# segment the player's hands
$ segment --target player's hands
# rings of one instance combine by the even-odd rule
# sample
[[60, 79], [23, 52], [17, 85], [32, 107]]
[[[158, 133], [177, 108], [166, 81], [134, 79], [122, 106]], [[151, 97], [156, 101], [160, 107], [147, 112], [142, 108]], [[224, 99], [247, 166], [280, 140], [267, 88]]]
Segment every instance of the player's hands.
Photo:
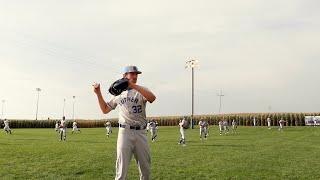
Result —
[[99, 83], [95, 83], [92, 85], [94, 89], [94, 91], [96, 94], [101, 94], [100, 84]]

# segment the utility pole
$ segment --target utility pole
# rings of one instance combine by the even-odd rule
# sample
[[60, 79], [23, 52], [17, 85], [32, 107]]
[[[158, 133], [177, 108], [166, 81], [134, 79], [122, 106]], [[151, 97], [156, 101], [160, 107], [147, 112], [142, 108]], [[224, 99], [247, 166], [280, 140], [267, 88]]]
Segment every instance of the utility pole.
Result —
[[191, 86], [192, 90], [192, 96], [191, 94], [192, 100], [191, 115], [191, 120], [190, 125], [191, 123], [191, 129], [193, 129], [194, 128], [193, 123], [194, 125], [193, 121], [194, 115], [194, 68], [199, 65], [197, 64], [199, 63], [198, 60], [191, 59], [191, 60], [186, 61], [186, 65], [185, 68], [189, 68], [187, 67], [191, 68], [192, 72], [191, 72], [192, 88]]
[[216, 95], [219, 96], [219, 114], [221, 114], [222, 106], [222, 97], [225, 96], [222, 92], [222, 90], [221, 88], [219, 94]]
[[38, 115], [39, 103], [39, 99], [40, 95], [39, 97], [41, 89], [40, 88], [36, 88], [37, 94], [37, 98], [36, 111], [36, 121], [38, 119]]

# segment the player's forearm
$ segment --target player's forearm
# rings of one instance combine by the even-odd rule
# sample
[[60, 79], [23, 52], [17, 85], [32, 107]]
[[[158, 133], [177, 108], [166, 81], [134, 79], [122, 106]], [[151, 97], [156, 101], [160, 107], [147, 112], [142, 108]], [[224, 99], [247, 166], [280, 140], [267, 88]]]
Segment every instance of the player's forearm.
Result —
[[151, 103], [155, 101], [156, 97], [152, 92], [138, 85], [133, 85], [132, 88], [136, 90], [144, 96], [147, 100], [148, 101]]
[[100, 93], [98, 93], [97, 96], [99, 104], [101, 111], [105, 114], [109, 113], [111, 110], [107, 104], [104, 100], [102, 94]]

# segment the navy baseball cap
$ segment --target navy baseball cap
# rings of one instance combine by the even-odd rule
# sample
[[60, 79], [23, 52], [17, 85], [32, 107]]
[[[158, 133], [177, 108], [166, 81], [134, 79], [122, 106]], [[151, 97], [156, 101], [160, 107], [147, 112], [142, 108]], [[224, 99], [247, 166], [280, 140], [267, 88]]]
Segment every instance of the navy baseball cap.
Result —
[[124, 75], [126, 73], [134, 72], [138, 74], [141, 74], [142, 72], [138, 70], [139, 69], [135, 66], [128, 66], [124, 67], [122, 71]]

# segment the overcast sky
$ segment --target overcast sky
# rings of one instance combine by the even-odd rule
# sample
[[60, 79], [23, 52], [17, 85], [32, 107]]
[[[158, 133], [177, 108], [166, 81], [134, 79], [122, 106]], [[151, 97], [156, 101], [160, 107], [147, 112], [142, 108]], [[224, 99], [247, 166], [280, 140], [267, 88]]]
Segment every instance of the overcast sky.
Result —
[[76, 96], [75, 109], [75, 118], [108, 118], [117, 116], [117, 110], [106, 116], [101, 113], [91, 86], [92, 82], [100, 82], [105, 99], [111, 98], [107, 93], [108, 86], [115, 80], [121, 77], [121, 68], [129, 64], [136, 65], [143, 73], [139, 76], [138, 84], [148, 87], [157, 97], [156, 102], [147, 105], [147, 116], [172, 115], [190, 115], [191, 105], [191, 69], [185, 69], [185, 61], [195, 57], [200, 62], [195, 71], [195, 114], [210, 114], [218, 112], [219, 106], [218, 90], [222, 89], [224, 93], [222, 111], [226, 113], [233, 112], [266, 112], [270, 111], [281, 112], [309, 112], [320, 111], [320, 0], [228, 0], [223, 1], [211, 0], [174, 0], [153, 1], [149, 0], [126, 1], [116, 0], [27, 0], [0, 0], [0, 99], [5, 99], [4, 114], [5, 118], [35, 118], [37, 94], [35, 89], [40, 86], [39, 118], [61, 118], [63, 108], [63, 99], [66, 98], [66, 118], [72, 118], [72, 95]]

